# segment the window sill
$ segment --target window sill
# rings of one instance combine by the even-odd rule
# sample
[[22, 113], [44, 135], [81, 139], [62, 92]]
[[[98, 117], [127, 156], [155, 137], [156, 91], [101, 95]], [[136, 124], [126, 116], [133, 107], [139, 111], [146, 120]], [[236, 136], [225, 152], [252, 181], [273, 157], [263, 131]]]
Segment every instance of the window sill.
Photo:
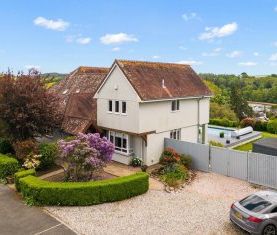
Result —
[[116, 150], [115, 149], [115, 153], [126, 156], [128, 157], [132, 155], [134, 153], [128, 153], [130, 154], [127, 153]]
[[171, 110], [171, 114], [172, 113], [180, 112], [180, 110]]

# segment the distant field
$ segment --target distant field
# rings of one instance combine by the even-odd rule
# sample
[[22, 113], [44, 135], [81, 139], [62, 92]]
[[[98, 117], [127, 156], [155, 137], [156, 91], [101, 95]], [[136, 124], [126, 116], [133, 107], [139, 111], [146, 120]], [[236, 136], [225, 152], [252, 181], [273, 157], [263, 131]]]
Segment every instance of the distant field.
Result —
[[[254, 140], [254, 141], [244, 144], [234, 148], [235, 150], [246, 151], [252, 151], [252, 144], [258, 140]], [[261, 139], [262, 138], [277, 138], [277, 134], [272, 134], [267, 132], [263, 132], [262, 135]]]

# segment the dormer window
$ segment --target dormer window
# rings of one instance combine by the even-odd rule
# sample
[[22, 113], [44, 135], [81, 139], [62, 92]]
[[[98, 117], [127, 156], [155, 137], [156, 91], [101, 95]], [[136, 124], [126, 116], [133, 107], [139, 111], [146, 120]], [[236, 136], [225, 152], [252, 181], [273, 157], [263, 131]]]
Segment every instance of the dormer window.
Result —
[[180, 101], [178, 100], [173, 100], [171, 103], [171, 111], [175, 111], [180, 110]]
[[68, 89], [67, 89], [65, 90], [64, 90], [62, 94], [64, 94], [65, 95], [68, 91]]

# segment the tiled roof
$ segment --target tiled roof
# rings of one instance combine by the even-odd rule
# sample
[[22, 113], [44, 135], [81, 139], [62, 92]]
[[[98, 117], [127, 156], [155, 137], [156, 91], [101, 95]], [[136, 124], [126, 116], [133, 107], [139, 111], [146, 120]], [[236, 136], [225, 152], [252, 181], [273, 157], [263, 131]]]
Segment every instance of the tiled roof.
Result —
[[62, 125], [62, 129], [66, 132], [72, 134], [76, 134], [79, 132], [84, 132], [91, 124], [96, 123], [96, 101], [93, 97], [95, 93], [101, 84], [108, 72], [110, 68], [86, 67], [79, 67], [68, 75], [65, 79], [55, 86], [51, 88], [50, 92], [56, 93], [58, 95], [60, 102], [60, 107], [61, 111], [64, 115], [64, 117]]
[[213, 94], [211, 92], [199, 77], [189, 65], [169, 63], [146, 62], [140, 61], [116, 60], [115, 62], [117, 63], [142, 100], [146, 101], [149, 100], [167, 99], [176, 98], [193, 97], [206, 96], [210, 96]]

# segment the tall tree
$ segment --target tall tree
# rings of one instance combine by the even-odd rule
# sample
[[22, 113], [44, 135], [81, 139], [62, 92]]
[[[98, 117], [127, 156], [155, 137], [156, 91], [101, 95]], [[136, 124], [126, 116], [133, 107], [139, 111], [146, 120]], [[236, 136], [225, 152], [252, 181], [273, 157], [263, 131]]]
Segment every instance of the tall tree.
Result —
[[41, 75], [32, 69], [28, 75], [20, 74], [14, 76], [10, 73], [4, 74], [0, 79], [0, 120], [5, 123], [8, 132], [14, 140], [22, 140], [49, 133], [55, 128], [59, 126], [61, 120], [61, 116], [57, 107], [57, 98], [52, 94], [48, 93], [46, 88], [40, 76]]
[[234, 111], [239, 119], [241, 120], [246, 117], [248, 116], [252, 116], [253, 112], [251, 108], [248, 104], [246, 99], [244, 97], [240, 86], [239, 83], [234, 83], [231, 87], [230, 97], [230, 101], [231, 107]]

